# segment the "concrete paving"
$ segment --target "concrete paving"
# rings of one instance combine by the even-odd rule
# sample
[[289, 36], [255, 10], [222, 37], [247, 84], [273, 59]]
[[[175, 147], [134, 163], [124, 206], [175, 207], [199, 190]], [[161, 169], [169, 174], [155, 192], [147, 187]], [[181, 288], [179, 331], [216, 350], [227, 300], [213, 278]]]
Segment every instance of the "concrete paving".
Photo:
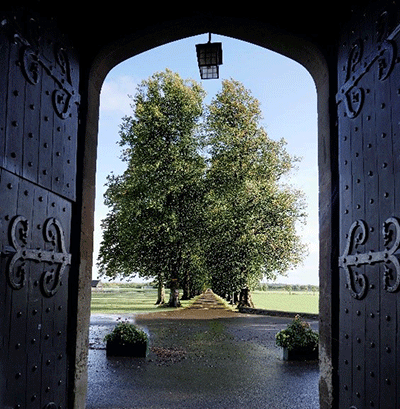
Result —
[[[134, 321], [150, 335], [150, 350], [147, 358], [107, 358], [102, 338], [116, 323], [117, 315], [93, 315], [91, 320], [89, 360], [89, 388], [86, 409], [167, 409], [171, 408], [194, 409], [234, 409], [238, 408], [255, 409], [269, 408], [278, 409], [318, 409], [318, 382], [319, 374], [318, 363], [284, 362], [281, 358], [281, 350], [275, 346], [275, 334], [292, 320], [287, 318], [249, 315], [214, 308], [208, 300], [201, 309], [198, 304], [189, 311], [178, 311], [171, 313], [144, 314], [139, 316], [121, 316]], [[312, 321], [312, 328], [317, 329], [318, 323]]]

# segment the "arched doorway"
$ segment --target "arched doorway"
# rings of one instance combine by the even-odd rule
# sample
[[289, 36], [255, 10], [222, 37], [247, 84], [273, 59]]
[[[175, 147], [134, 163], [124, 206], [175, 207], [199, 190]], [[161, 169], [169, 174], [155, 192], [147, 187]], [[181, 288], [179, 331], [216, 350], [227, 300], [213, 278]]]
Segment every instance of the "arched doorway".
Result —
[[83, 161], [83, 175], [82, 194], [83, 208], [87, 217], [82, 217], [81, 236], [81, 255], [86, 264], [81, 265], [79, 281], [76, 354], [74, 388], [75, 407], [83, 407], [86, 387], [86, 364], [87, 342], [86, 337], [89, 324], [92, 238], [88, 232], [93, 232], [93, 206], [96, 159], [97, 122], [99, 109], [99, 95], [102, 83], [109, 70], [121, 61], [159, 45], [181, 38], [210, 31], [250, 42], [283, 54], [301, 63], [312, 75], [316, 84], [318, 95], [318, 131], [320, 186], [320, 269], [320, 289], [322, 302], [320, 306], [321, 362], [320, 399], [328, 406], [332, 399], [334, 358], [332, 354], [332, 333], [337, 330], [332, 324], [334, 318], [332, 306], [336, 303], [332, 292], [336, 285], [331, 274], [335, 267], [331, 263], [332, 248], [337, 248], [331, 227], [336, 210], [332, 195], [336, 187], [335, 163], [330, 160], [337, 156], [330, 139], [332, 125], [329, 118], [330, 92], [330, 82], [325, 58], [318, 48], [305, 40], [277, 32], [263, 25], [259, 25], [251, 21], [219, 18], [205, 21], [198, 20], [174, 22], [172, 26], [154, 27], [138, 36], [123, 39], [106, 47], [100, 52], [91, 68], [91, 74], [87, 83], [88, 113], [85, 128], [85, 141]]
[[[0, 385], [2, 392], [8, 387], [8, 407], [22, 407], [26, 401], [52, 409], [57, 405], [52, 399], [70, 392], [69, 406], [84, 407], [87, 343], [92, 255], [93, 207], [99, 96], [102, 81], [109, 70], [120, 61], [170, 41], [205, 32], [213, 32], [244, 40], [281, 53], [301, 63], [310, 71], [317, 85], [318, 96], [320, 195], [321, 351], [321, 407], [331, 408], [334, 396], [342, 407], [399, 406], [398, 381], [398, 296], [399, 286], [398, 263], [393, 256], [399, 251], [398, 236], [398, 132], [398, 75], [399, 7], [397, 2], [382, 0], [372, 2], [348, 1], [328, 2], [323, 10], [314, 2], [280, 2], [265, 14], [252, 7], [237, 8], [215, 5], [209, 8], [143, 4], [141, 9], [128, 14], [118, 3], [112, 7], [83, 8], [81, 3], [70, 0], [68, 7], [58, 8], [48, 2], [29, 2], [22, 0], [2, 7], [0, 34], [3, 59], [0, 64], [2, 82], [0, 128], [2, 139], [1, 171], [2, 195], [2, 288], [0, 304], [3, 312], [0, 355], [9, 361], [9, 367], [1, 366]], [[62, 244], [60, 224], [71, 226], [71, 275], [67, 309], [59, 303], [57, 315], [63, 318], [63, 329], [57, 330], [55, 309], [42, 302], [53, 296], [60, 283], [55, 268], [45, 269], [45, 264], [69, 265], [69, 255]], [[61, 360], [68, 354], [69, 362], [64, 361], [63, 377], [70, 375], [69, 383], [50, 375], [55, 362], [30, 334], [39, 332], [48, 341], [47, 335], [68, 334], [58, 339], [63, 351]], [[31, 364], [24, 357], [28, 347], [36, 370], [40, 362], [48, 386], [27, 370]], [[27, 299], [28, 289], [39, 295], [48, 330], [44, 330], [33, 297]], [[23, 265], [15, 270], [9, 260], [20, 261], [21, 257], [37, 276], [30, 275], [29, 287]], [[68, 141], [73, 141], [74, 157], [58, 161]], [[28, 373], [37, 383], [28, 383], [44, 397], [41, 405], [37, 393], [27, 388]], [[62, 171], [76, 160], [78, 172]], [[51, 245], [53, 253], [39, 253], [38, 249]], [[357, 246], [362, 259], [347, 251]], [[61, 249], [57, 264], [54, 247], [57, 243]], [[21, 243], [31, 250], [23, 255], [20, 251]], [[28, 230], [35, 235], [35, 242], [27, 238]], [[38, 220], [32, 217], [33, 209], [38, 210]], [[35, 149], [27, 149], [30, 137]], [[27, 158], [33, 152], [36, 160]]]

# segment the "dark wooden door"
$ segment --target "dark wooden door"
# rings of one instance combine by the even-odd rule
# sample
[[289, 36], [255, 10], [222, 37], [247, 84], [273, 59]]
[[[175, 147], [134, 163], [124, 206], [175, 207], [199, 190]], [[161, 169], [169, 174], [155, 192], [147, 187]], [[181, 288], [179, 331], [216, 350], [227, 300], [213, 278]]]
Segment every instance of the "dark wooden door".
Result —
[[75, 198], [76, 157], [79, 96], [78, 91], [78, 63], [73, 50], [59, 33], [53, 22], [27, 15], [11, 14], [0, 16], [0, 237], [0, 407], [5, 408], [23, 408], [54, 409], [67, 407], [68, 358], [67, 351], [68, 283], [72, 258], [70, 247], [71, 216]]
[[392, 1], [389, 7], [354, 13], [354, 20], [349, 22], [339, 48], [337, 101], [338, 105], [340, 193], [340, 285], [339, 340], [339, 409], [379, 408], [400, 408], [400, 336], [399, 332], [400, 308], [399, 288], [400, 282], [400, 114], [400, 30], [397, 7]]

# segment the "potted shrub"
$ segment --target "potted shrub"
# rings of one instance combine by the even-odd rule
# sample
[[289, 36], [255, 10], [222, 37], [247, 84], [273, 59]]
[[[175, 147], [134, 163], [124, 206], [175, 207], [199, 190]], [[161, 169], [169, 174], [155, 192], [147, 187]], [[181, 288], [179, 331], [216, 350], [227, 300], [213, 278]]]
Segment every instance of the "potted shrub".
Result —
[[106, 342], [106, 348], [107, 356], [119, 356], [142, 357], [146, 357], [148, 344], [148, 337], [145, 332], [127, 321], [122, 321], [117, 324], [111, 333], [107, 334], [104, 339]]
[[298, 314], [293, 321], [288, 325], [286, 329], [282, 330], [276, 334], [276, 345], [283, 348], [283, 360], [313, 360], [318, 359], [318, 348], [319, 336], [317, 332], [312, 330], [307, 322], [303, 321]]

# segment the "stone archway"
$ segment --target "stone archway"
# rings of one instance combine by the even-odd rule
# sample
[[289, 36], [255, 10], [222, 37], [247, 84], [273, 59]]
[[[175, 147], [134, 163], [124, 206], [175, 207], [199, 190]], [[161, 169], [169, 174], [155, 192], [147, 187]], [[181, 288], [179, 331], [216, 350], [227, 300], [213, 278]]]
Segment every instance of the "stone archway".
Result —
[[320, 319], [321, 346], [320, 351], [320, 394], [321, 408], [331, 407], [333, 399], [333, 370], [335, 366], [335, 357], [331, 342], [337, 329], [334, 325], [334, 307], [337, 303], [333, 292], [337, 285], [331, 273], [337, 268], [332, 262], [337, 247], [336, 238], [332, 232], [332, 224], [336, 217], [337, 206], [333, 193], [336, 189], [337, 179], [336, 161], [337, 155], [331, 136], [335, 137], [334, 128], [329, 116], [335, 82], [330, 78], [326, 58], [316, 46], [306, 40], [280, 32], [271, 27], [248, 20], [217, 18], [213, 18], [176, 21], [156, 27], [150, 27], [139, 35], [128, 36], [103, 48], [90, 67], [90, 74], [85, 80], [87, 107], [86, 123], [81, 125], [84, 130], [84, 145], [82, 149], [82, 181], [81, 192], [82, 196], [80, 264], [78, 289], [76, 332], [75, 368], [72, 393], [75, 408], [84, 408], [87, 383], [87, 337], [90, 315], [90, 291], [92, 256], [92, 242], [97, 139], [100, 89], [105, 77], [114, 66], [126, 59], [160, 45], [186, 37], [210, 31], [249, 42], [280, 53], [302, 64], [311, 74], [316, 84], [318, 96], [318, 133], [320, 209], [320, 288], [321, 294]]

